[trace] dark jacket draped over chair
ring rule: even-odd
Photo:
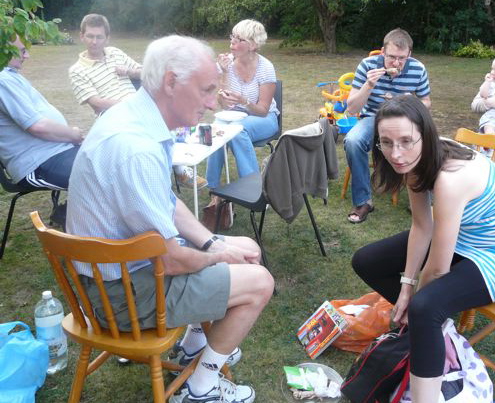
[[[337,137],[337,128],[329,124],[328,119],[324,118],[317,122],[295,129],[284,132],[276,146],[277,150],[271,155],[263,173],[263,188],[264,194],[272,207],[286,222],[290,223],[296,218],[304,203],[303,194],[326,199],[328,192],[328,179],[336,179],[338,175],[338,162],[336,152],[335,138]]]

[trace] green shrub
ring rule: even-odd
[[[458,57],[483,58],[495,58],[495,49],[486,45],[482,44],[479,40],[477,41],[473,41],[471,40],[469,44],[460,48],[452,54]]]

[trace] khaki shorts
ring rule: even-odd
[[[165,277],[166,303],[166,323],[169,328],[200,322],[217,320],[224,317],[227,309],[227,304],[230,293],[230,271],[227,263],[219,263],[207,267],[195,273]],[[134,296],[136,300],[139,321],[142,329],[155,328],[156,324],[155,310],[156,306],[155,279],[152,264],[131,273],[131,277]],[[123,331],[130,331],[131,327],[124,290],[120,279],[104,282],[111,302],[119,329]],[[95,309],[96,316],[103,327],[108,327],[96,284],[92,278],[81,275],[80,278]]]

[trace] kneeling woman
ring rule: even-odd
[[[449,317],[460,311],[490,303],[495,299],[495,164],[484,156],[451,140],[439,138],[429,111],[415,96],[406,95],[394,98],[383,105],[376,116],[373,155],[375,166],[373,181],[376,188],[383,191],[394,191],[406,185],[412,212],[412,225],[410,230],[366,246],[356,252],[353,258],[353,269],[367,284],[395,305],[392,314],[394,322],[409,323],[411,347],[411,389],[414,403],[438,402],[445,359],[445,348],[441,325]],[[430,206],[434,195],[433,212]]]

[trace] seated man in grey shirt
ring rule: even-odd
[[[231,403],[252,403],[255,397],[254,389],[245,385],[236,385],[219,376],[220,369],[229,359],[246,336],[272,295],[274,284],[272,276],[260,263],[260,248],[250,238],[226,236],[219,238],[206,229],[173,193],[170,178],[174,140],[170,132],[179,126],[195,126],[207,110],[215,109],[219,78],[212,48],[195,39],[173,35],[156,40],[149,45],[143,60],[142,86],[135,95],[113,106],[96,121],[75,160],[69,187],[68,200],[67,231],[73,235],[123,239],[151,230],[159,232],[165,240],[168,251],[162,258],[166,267],[166,319],[168,328],[192,323],[180,345],[188,361],[200,353],[199,363],[182,391],[171,398],[171,402],[223,402],[227,394]],[[145,301],[154,301],[154,278],[151,264],[142,261],[133,263],[130,269],[141,325],[152,328],[154,305]],[[113,306],[119,307],[123,291],[119,266],[106,265],[101,271]],[[97,310],[102,308],[96,295],[92,271],[83,265],[78,265],[77,270]],[[214,321],[206,338],[198,324],[205,321]],[[120,328],[128,328],[128,314],[116,319]],[[180,246],[176,239],[178,235],[196,247]]]
[[[79,144],[83,139],[83,135],[78,127],[69,127],[65,119],[60,112],[45,99],[19,72],[23,63],[29,56],[27,49],[18,36],[13,44],[19,51],[19,57],[11,59],[7,67],[0,72],[0,160],[7,170],[15,183],[40,187],[46,187],[54,189],[67,189],[73,161],[79,147],[73,144]]]

